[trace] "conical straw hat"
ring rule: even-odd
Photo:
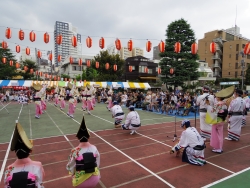
[[[231,86],[227,88],[223,89],[220,91],[216,93],[215,94],[216,97],[224,98],[228,98],[232,96],[234,92],[235,88],[234,84],[233,86]]]

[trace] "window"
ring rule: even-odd
[[[236,54],[236,60],[238,60],[238,54]]]
[[[207,50],[205,50],[205,54],[207,54]]]
[[[206,57],[205,60],[206,62]]]
[[[77,69],[77,67],[76,66],[72,66],[72,71],[76,71]]]
[[[236,71],[235,73],[235,77],[236,79],[238,75]]]
[[[148,73],[151,74],[152,74],[152,69],[148,69]]]
[[[233,41],[234,39],[234,35],[227,33],[226,34],[226,40],[229,41]]]
[[[231,67],[231,63],[229,63],[229,67]]]
[[[230,45],[230,49],[232,49],[232,45]]]
[[[230,75],[230,72],[228,72],[228,75]]]
[[[236,51],[239,51],[239,44],[236,44]]]
[[[205,42],[205,46],[207,46],[207,42]]]
[[[235,65],[235,69],[238,69],[238,63],[236,61]]]
[[[204,64],[204,67],[206,67],[206,64]]]
[[[135,66],[132,66],[132,70],[135,70]]]
[[[139,73],[145,73],[145,68],[148,66],[139,66]]]
[[[229,58],[231,58],[231,54],[229,54]]]
[[[244,49],[245,45],[246,44],[242,44],[242,49]]]

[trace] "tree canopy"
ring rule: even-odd
[[[15,65],[16,61],[15,57],[10,50],[11,49],[3,49],[1,43],[0,46],[0,77],[1,80],[12,79],[12,77],[16,76],[19,74],[16,72],[16,68]],[[6,63],[4,63],[2,62],[3,58],[6,58]],[[10,61],[13,61],[13,66],[10,66]]]
[[[159,54],[161,58],[160,64],[162,71],[162,75],[166,75],[165,77],[161,77],[161,80],[169,85],[182,86],[186,80],[197,80],[199,76],[197,69],[199,66],[198,62],[195,61],[199,59],[197,54],[193,55],[191,52],[191,45],[196,41],[194,32],[191,28],[189,24],[183,19],[175,21],[168,25],[166,32],[165,48],[165,52]],[[174,46],[176,42],[180,42],[181,46],[181,50],[180,53],[174,53]],[[170,73],[170,68],[174,68],[174,73],[172,76]]]

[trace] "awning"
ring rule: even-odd
[[[8,86],[8,85],[10,82],[10,80],[2,80],[1,84],[0,82],[0,87],[7,86]]]
[[[140,79],[160,79],[157,77],[140,77]]]
[[[130,88],[129,84],[127,83],[129,82],[123,82],[124,89]]]
[[[140,83],[128,82],[131,89],[147,89],[151,88],[149,84],[147,83]]]
[[[124,82],[112,82],[112,87],[115,88],[124,88],[123,83]]]

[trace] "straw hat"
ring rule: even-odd
[[[234,92],[235,88],[235,86],[230,86],[230,87],[223,89],[215,94],[216,97],[224,98],[228,98],[232,96]]]
[[[22,149],[23,146],[24,147],[26,147],[31,150],[33,148],[33,144],[31,142],[28,138],[24,130],[20,124],[18,123],[17,122],[15,129],[13,137],[11,144],[11,151],[14,151],[16,149]],[[17,143],[19,143],[20,141],[21,145]],[[20,147],[22,148],[18,148],[16,147]]]
[[[69,82],[68,83],[68,86],[71,90],[73,86],[74,85]]]
[[[33,88],[37,91],[40,91],[42,88],[42,84],[41,86],[38,82],[38,84],[33,84]]]

